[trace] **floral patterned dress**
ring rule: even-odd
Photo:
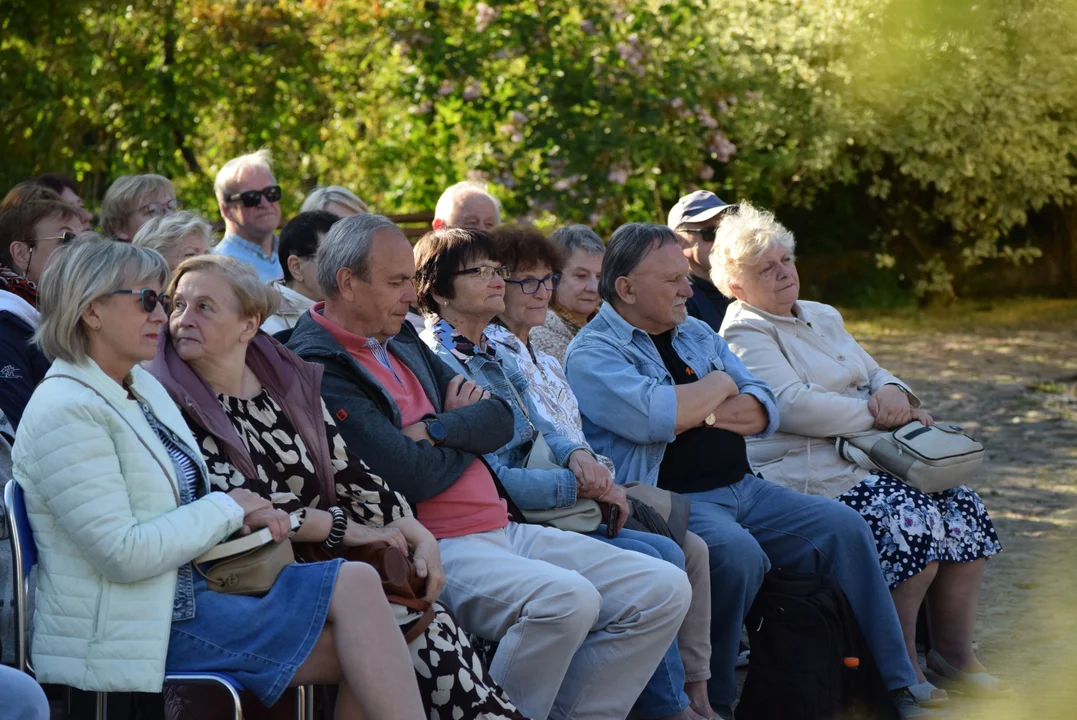
[[[271,499],[275,506],[288,512],[319,505],[319,482],[305,444],[278,404],[264,391],[249,400],[222,395],[217,396],[243,441],[258,472],[258,479],[248,479],[232,466],[215,438],[197,424],[189,422],[210,472],[210,483],[222,492],[242,487]],[[428,717],[432,720],[523,718],[491,676],[448,610],[435,602],[435,618],[425,633],[408,645]],[[406,499],[394,492],[358,458],[349,452],[323,402],[323,412],[335,473],[337,501],[351,521],[378,528],[399,518],[413,516]]]

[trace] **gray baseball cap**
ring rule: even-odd
[[[669,212],[667,226],[675,230],[680,226],[689,223],[697,223],[706,221],[725,211],[736,209],[736,205],[727,204],[710,191],[699,190],[680,198]]]

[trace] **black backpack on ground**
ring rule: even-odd
[[[751,660],[736,714],[737,720],[896,720],[897,715],[881,677],[843,592],[828,576],[775,570],[767,575],[746,618],[751,654]]]

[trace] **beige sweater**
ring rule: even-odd
[[[740,301],[729,306],[722,327],[722,336],[754,375],[769,384],[778,399],[779,431],[769,438],[748,441],[749,457],[755,470],[768,480],[801,492],[836,498],[869,476],[869,472],[838,457],[833,437],[871,431],[874,420],[868,409],[869,396],[885,385],[896,384],[907,392],[914,407],[920,404],[906,385],[878,365],[845,329],[841,315],[835,308],[817,302],[799,301],[793,309],[797,317],[776,316]]]

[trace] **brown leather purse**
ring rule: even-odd
[[[341,558],[347,561],[366,563],[375,568],[381,577],[383,590],[389,602],[412,611],[402,624],[405,640],[408,644],[419,637],[429,626],[435,617],[432,604],[423,599],[426,589],[426,580],[420,576],[411,560],[395,546],[382,542],[374,542],[366,545],[328,549],[322,543],[295,543],[294,548],[306,562],[318,562]],[[410,618],[415,613],[419,614],[418,618]]]

